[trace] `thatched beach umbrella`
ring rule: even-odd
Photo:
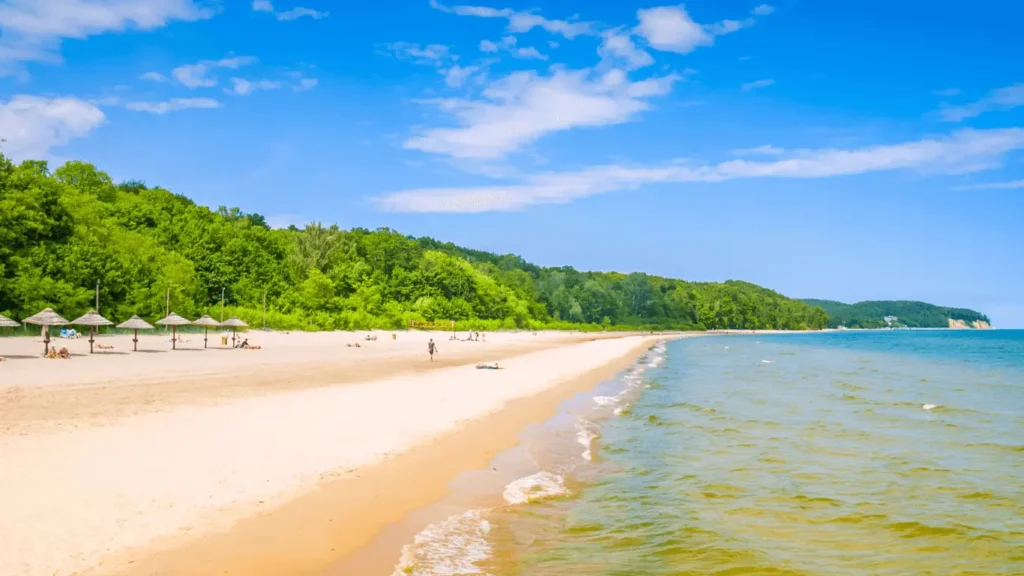
[[[0,327],[16,327],[21,326],[19,322],[12,320],[0,314]]]
[[[51,308],[47,308],[42,311],[22,321],[25,323],[43,326],[44,350],[44,356],[48,353],[50,340],[49,327],[54,326],[67,325],[68,321],[55,312]]]
[[[207,348],[208,334],[209,327],[219,327],[221,324],[212,318],[208,315],[204,315],[198,319],[191,324],[205,327],[204,336],[204,348]]]
[[[232,328],[232,345],[234,348],[236,338],[237,328],[244,327],[249,327],[246,323],[236,317],[232,317],[227,320],[219,324],[224,327],[228,327]]]
[[[172,311],[168,316],[156,322],[157,324],[172,327],[172,349],[176,349],[176,327],[182,325],[188,325],[192,323],[191,321],[178,315]]]
[[[89,340],[90,346],[90,354],[93,354],[94,332],[98,326],[107,325],[113,325],[113,323],[100,315],[94,310],[91,310],[81,317],[71,322],[74,325],[82,325],[89,326],[90,332],[90,336]]]
[[[133,315],[129,320],[117,326],[120,329],[130,329],[134,330],[133,344],[134,346],[133,350],[137,351],[138,332],[140,329],[147,330],[154,329],[154,327],[147,322],[136,315]]]

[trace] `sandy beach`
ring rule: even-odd
[[[131,337],[103,337],[116,353],[88,355],[87,340],[58,341],[74,354],[71,360],[42,360],[39,338],[1,339],[0,354],[11,359],[0,364],[0,472],[0,574],[248,574],[319,573],[342,555],[367,542],[382,527],[443,494],[447,479],[515,442],[515,431],[550,411],[565,396],[626,363],[662,337],[552,333],[488,333],[486,342],[449,341],[450,333],[376,333],[377,341],[363,340],[367,333],[249,333],[249,340],[262,350],[238,350],[217,346],[203,351],[202,335],[191,335],[172,352],[166,336],[140,337],[139,353],[131,353]],[[474,363],[499,360],[504,370],[476,370]],[[432,363],[425,350],[431,337],[440,351]]]

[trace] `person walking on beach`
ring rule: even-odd
[[[436,345],[432,339],[430,339],[428,343],[428,352],[430,356],[430,360],[432,363],[433,359],[433,356],[437,350]]]

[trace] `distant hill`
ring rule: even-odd
[[[830,300],[812,299],[800,299],[806,303],[824,309],[828,316],[828,327],[843,325],[849,328],[879,328],[886,327],[885,316],[893,316],[897,318],[896,325],[909,327],[930,328],[961,327],[989,327],[990,321],[986,315],[971,309],[942,307],[920,301],[866,301],[850,304]]]

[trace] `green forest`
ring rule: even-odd
[[[117,183],[89,163],[71,161],[52,171],[44,161],[13,162],[0,154],[0,312],[18,320],[49,306],[69,319],[92,309],[96,287],[99,282],[101,314],[118,323],[136,314],[151,321],[163,317],[167,308],[191,319],[205,313],[219,319],[223,294],[227,315],[237,315],[252,326],[303,330],[402,328],[413,322],[420,326],[449,326],[452,320],[462,329],[670,329],[693,330],[732,328],[818,329],[827,325],[824,310],[746,282],[699,283],[635,273],[581,272],[570,267],[542,268],[513,255],[498,255],[464,248],[427,238],[412,238],[389,229],[343,229],[314,223],[302,229],[271,229],[262,216],[233,208],[209,209],[173,192],[136,181]]]
[[[898,318],[897,324],[901,326],[920,328],[948,328],[948,319],[963,320],[969,324],[974,321],[990,322],[986,315],[971,309],[942,307],[918,301],[865,301],[853,304],[847,304],[830,300],[802,299],[806,303],[824,309],[829,316],[828,327],[845,326],[849,328],[881,328],[887,326],[883,318],[887,316],[894,316]]]

